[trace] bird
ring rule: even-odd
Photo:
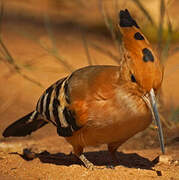
[[[121,59],[118,65],[93,65],[81,68],[76,70],[69,75],[59,80],[46,89],[38,101],[35,110],[26,115],[13,123],[6,128],[3,133],[3,137],[18,136],[24,136],[28,135],[42,127],[48,123],[52,123],[56,128],[57,134],[65,138],[68,143],[72,145],[74,153],[84,164],[88,168],[92,168],[95,166],[85,156],[83,151],[85,147],[106,144],[110,153],[115,156],[118,148],[122,144],[137,133],[142,131],[148,127],[154,118],[158,131],[160,145],[163,154],[165,152],[164,145],[164,141],[162,128],[157,107],[156,96],[160,89],[163,81],[164,67],[162,66],[156,53],[147,39],[141,31],[137,23],[126,8],[119,11],[119,17],[118,28],[122,35],[122,50]]]

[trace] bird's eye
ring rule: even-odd
[[[136,80],[133,74],[131,74],[131,81],[136,83]]]

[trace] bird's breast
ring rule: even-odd
[[[108,144],[114,142],[120,142],[122,143],[137,133],[145,129],[151,123],[152,117],[145,103],[141,97],[126,92],[122,90],[117,90],[114,94],[110,99],[98,98],[94,101],[90,101],[88,105],[88,119],[86,124],[78,131],[74,133],[74,139],[76,136],[78,142],[83,146],[94,146],[100,144]]]

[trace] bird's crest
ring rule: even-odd
[[[128,62],[131,72],[134,76],[139,85],[148,90],[152,87],[156,87],[160,86],[162,79],[163,75],[163,71],[162,69],[158,58],[147,39],[141,31],[137,23],[132,17],[127,9],[125,10],[121,10],[119,14],[119,28],[122,34],[122,35],[124,54]]]

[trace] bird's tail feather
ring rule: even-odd
[[[33,111],[20,119],[16,121],[7,127],[3,133],[4,138],[5,137],[16,136],[25,136],[30,134],[34,131],[35,131],[43,126],[49,122],[44,121],[44,120],[39,118],[38,113],[35,111]]]

